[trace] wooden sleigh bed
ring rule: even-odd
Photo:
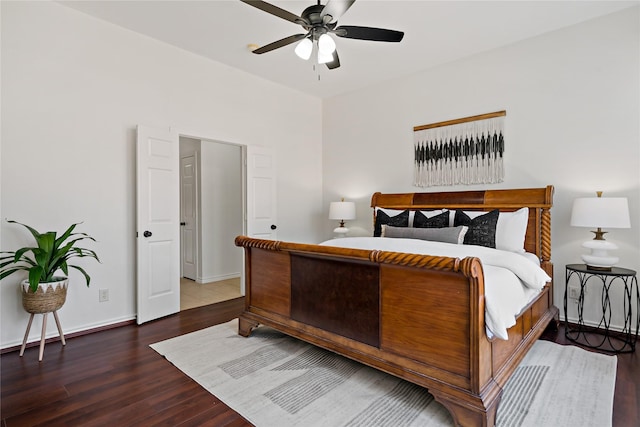
[[[245,309],[239,318],[239,334],[246,337],[261,323],[285,333],[425,387],[452,415],[456,424],[462,426],[494,426],[503,387],[522,359],[550,322],[557,322],[558,310],[553,304],[553,282],[547,283],[540,294],[522,310],[515,325],[508,330],[509,340],[488,337],[484,321],[485,306],[483,266],[478,258],[455,258],[373,250],[363,250],[255,239],[239,235],[235,245],[245,247],[246,288]],[[502,212],[511,212],[523,207],[530,208],[525,239],[525,250],[539,257],[541,266],[552,278],[550,209],[552,205],[553,186],[547,188],[427,193],[386,194],[374,193],[371,206],[393,209],[425,210],[442,208],[487,211],[498,209]]]

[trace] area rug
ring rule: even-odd
[[[150,345],[153,349],[257,427],[418,426],[423,427],[455,425],[450,415],[425,389],[262,326],[255,330],[249,339],[237,335],[237,320]],[[573,346],[563,346],[545,341],[537,341],[506,385],[497,415],[497,425],[501,427],[524,426],[602,427],[611,425],[617,357],[593,353]]]

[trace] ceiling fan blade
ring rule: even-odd
[[[331,70],[340,67],[340,62],[337,51],[336,49],[333,53],[333,60],[329,62],[326,63],[326,66]]]
[[[329,0],[321,12],[320,16],[325,24],[337,21],[353,4],[356,0]]]
[[[377,28],[354,26],[341,26],[332,31],[334,33],[339,37],[365,40],[389,42],[399,42],[403,39],[404,33],[399,31]]]
[[[268,13],[289,21],[298,24],[307,23],[306,20],[299,16],[264,1],[258,0],[239,0],[245,3],[261,10]]]
[[[253,53],[258,54],[262,54],[274,50],[278,48],[283,47],[305,38],[308,34],[296,34],[271,43],[254,50],[253,49]]]

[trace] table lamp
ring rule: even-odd
[[[584,242],[582,246],[591,250],[591,254],[583,254],[582,259],[589,269],[608,271],[619,261],[619,257],[611,256],[607,251],[618,249],[617,245],[604,239],[605,232],[601,228],[630,228],[630,220],[627,198],[616,198],[602,197],[602,191],[597,191],[597,197],[574,199],[570,225],[580,227],[595,227],[597,231],[592,231],[595,235],[594,239]]]
[[[334,220],[339,220],[340,222],[339,226],[334,229],[334,233],[336,233],[338,237],[344,237],[349,230],[344,225],[345,220],[352,220],[356,218],[355,213],[355,204],[352,202],[345,202],[343,197],[340,202],[331,202],[330,205],[329,215],[329,219]]]

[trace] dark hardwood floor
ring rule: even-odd
[[[3,426],[133,426],[167,425],[172,426],[251,426],[248,422],[189,378],[149,347],[153,343],[230,320],[237,316],[243,308],[242,298],[189,310],[141,326],[131,325],[68,339],[65,348],[59,342],[47,343],[43,361],[38,363],[38,347],[27,348],[24,357],[19,357],[17,351],[4,354],[0,357],[1,368],[0,399]],[[619,355],[614,408],[614,427],[640,426],[640,363],[637,353]],[[542,338],[566,345],[562,326],[559,331],[546,331]]]

